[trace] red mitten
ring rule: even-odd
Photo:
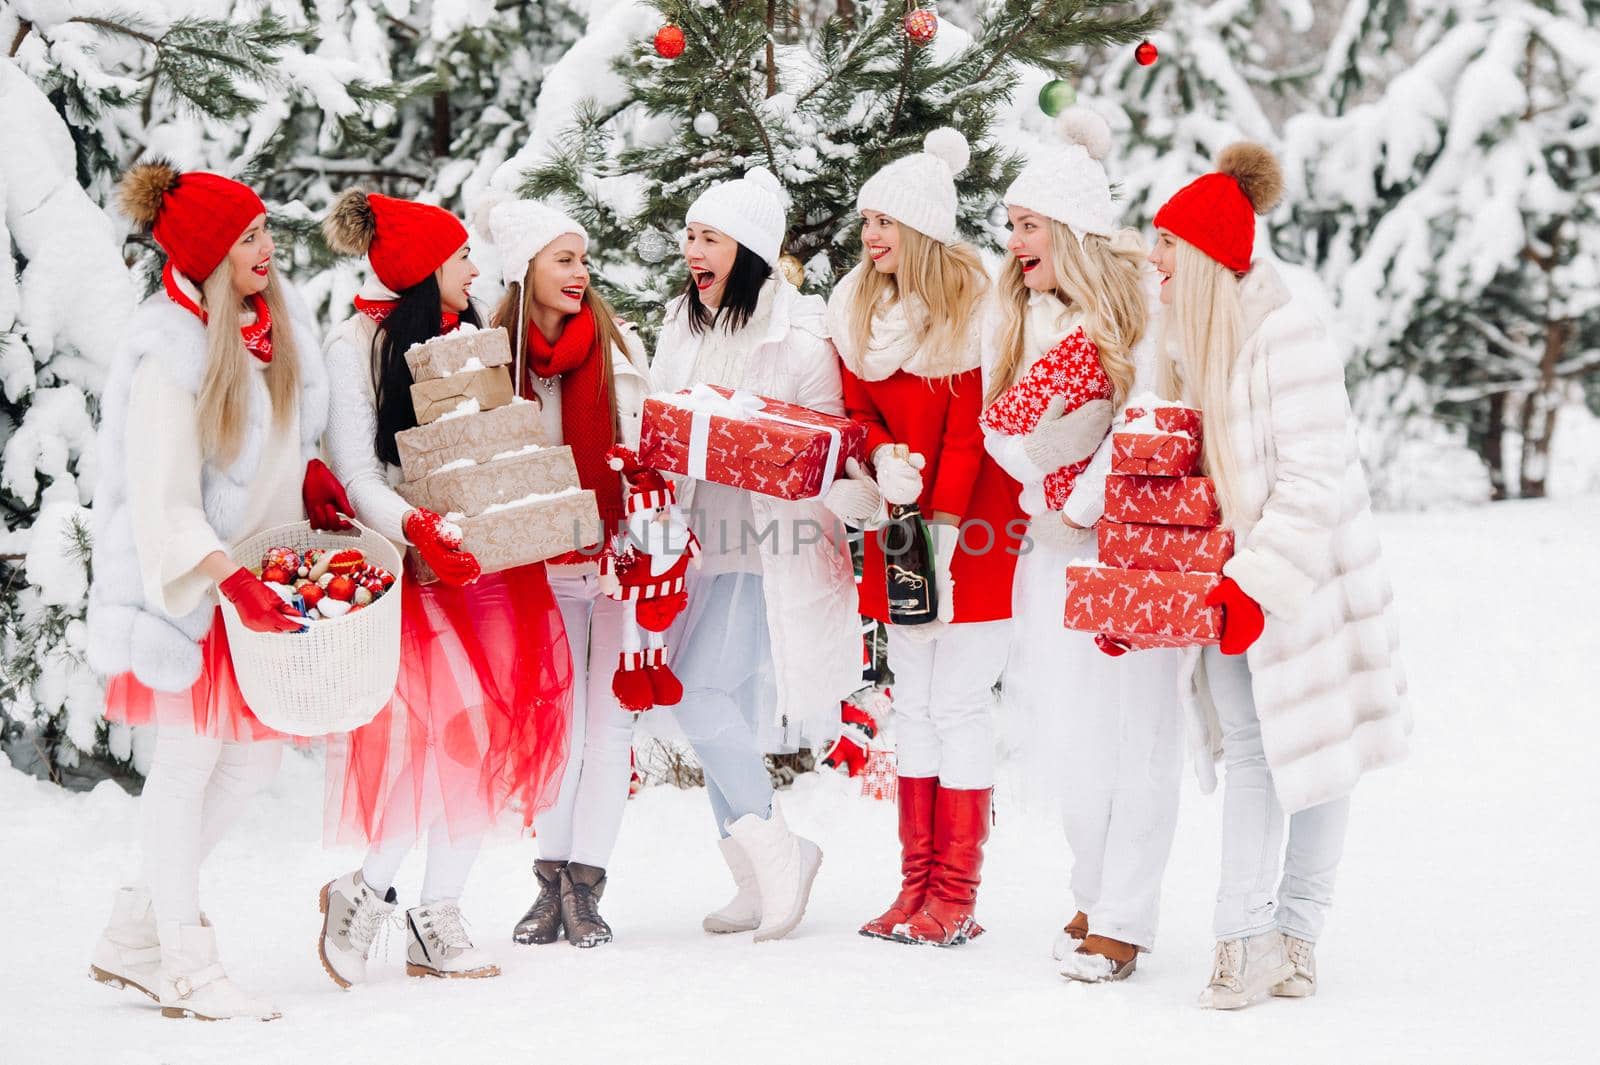
[[[1097,648],[1105,654],[1112,657],[1119,657],[1127,653],[1130,648],[1125,644],[1106,634],[1097,634],[1094,641]]]
[[[406,518],[403,526],[406,537],[441,580],[450,585],[460,587],[475,581],[482,572],[476,557],[462,549],[460,530],[432,511],[416,507]]]
[[[351,523],[339,515],[355,513],[343,486],[325,463],[318,459],[308,461],[303,481],[302,494],[305,510],[312,528],[321,531],[343,531],[351,528]]]
[[[235,606],[243,623],[250,629],[257,632],[289,633],[302,631],[308,622],[305,616],[273,591],[261,580],[246,568],[241,567],[218,585],[219,592]]]
[[[842,703],[841,712],[842,722],[847,725],[852,725],[860,728],[865,734],[868,739],[875,737],[878,729],[878,725],[873,715],[865,708],[847,700]]]
[[[822,760],[823,765],[832,768],[843,768],[849,777],[855,777],[864,770],[867,759],[867,751],[859,733],[853,728],[847,726],[833,745],[824,756]]]
[[[640,713],[650,710],[654,705],[652,688],[649,676],[644,667],[642,653],[622,651],[619,656],[619,663],[613,677],[612,690],[621,707],[629,712]]]
[[[649,681],[652,701],[655,706],[675,706],[681,701],[684,689],[682,684],[664,661],[664,649],[656,648],[646,651],[645,672]]]
[[[1225,577],[1207,594],[1206,605],[1221,607],[1223,614],[1220,650],[1227,655],[1243,654],[1259,637],[1264,629],[1264,615],[1261,608],[1232,578]]]

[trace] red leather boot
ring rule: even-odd
[[[930,872],[933,864],[935,811],[937,777],[899,777],[897,787],[900,839],[902,851],[902,889],[889,909],[860,928],[860,935],[893,940],[895,927],[909,921],[923,906]]]
[[[989,833],[992,789],[955,790],[939,787],[935,803],[933,866],[923,907],[909,922],[902,937],[904,941],[948,947],[958,945],[984,932],[973,918],[985,844]]]

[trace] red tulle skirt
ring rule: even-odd
[[[564,628],[542,564],[486,575],[465,589],[403,581],[400,669],[395,696],[369,724],[329,741],[325,834],[329,842],[358,843],[417,839],[442,816],[453,838],[484,831],[511,805],[519,807],[525,825],[555,800],[566,759],[573,671]]]
[[[130,671],[112,677],[107,687],[105,717],[108,721],[128,725],[187,729],[198,735],[235,743],[290,739],[260,722],[247,706],[234,672],[226,631],[219,608],[214,612],[211,628],[199,645],[202,657],[201,677],[185,692],[155,691],[142,683]]]

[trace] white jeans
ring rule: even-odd
[[[481,845],[482,834],[477,832],[455,839],[450,834],[431,746],[422,769],[424,793],[419,807],[439,811],[428,828],[425,873],[419,901],[425,906],[446,900],[459,900]],[[397,835],[370,845],[362,866],[362,880],[382,897],[392,887],[399,868],[417,840]],[[417,801],[409,788],[395,788],[390,798],[384,822],[399,823],[407,816],[414,817]]]
[[[626,614],[625,604],[600,594],[598,577],[591,575],[551,575],[550,584],[562,616],[572,654],[574,682],[568,756],[556,802],[534,820],[540,857],[547,860],[565,860],[606,868],[618,834],[629,790],[633,715],[620,707],[612,690],[612,679],[622,647]]]
[[[1057,707],[1070,731],[1070,748],[1063,752],[1063,823],[1073,858],[1071,885],[1077,908],[1088,916],[1090,932],[1150,950],[1155,942],[1161,883],[1175,832],[1183,754],[1181,719],[1177,698],[1178,652],[1158,649],[1111,659],[1094,650],[1099,660],[1080,658],[1083,668],[1105,674],[1098,683],[1064,674]],[[1091,698],[1074,698],[1078,690],[1095,693]]]
[[[199,872],[201,864],[255,796],[275,775],[281,762],[282,744],[273,740],[250,743],[228,743],[179,728],[159,728],[140,803],[142,830],[142,874],[159,924],[197,925],[200,921]]]
[[[1203,650],[1205,673],[1221,724],[1225,772],[1221,872],[1213,929],[1218,940],[1264,933],[1274,928],[1314,943],[1321,934],[1331,902],[1337,868],[1342,856],[1349,815],[1348,796],[1303,810],[1289,816],[1285,854],[1285,816],[1277,798],[1265,754],[1245,656],[1223,656],[1215,646]]]
[[[947,624],[936,637],[923,643],[906,635],[901,626],[888,625],[887,659],[894,677],[893,698],[898,774],[907,777],[937,777],[944,788],[966,790],[991,788],[994,784],[996,735],[991,692],[1005,667],[1010,639],[1010,620]]]

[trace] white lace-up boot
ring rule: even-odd
[[[382,898],[367,885],[358,869],[328,883],[321,889],[319,903],[324,919],[319,944],[319,952],[325,971],[343,989],[365,981],[367,963],[375,936],[382,922],[395,911],[396,894],[392,886]]]
[[[175,922],[159,927],[162,959],[157,988],[163,1016],[170,1018],[190,1017],[203,1020],[248,1019],[268,1021],[277,1019],[282,1015],[269,1003],[246,992],[229,979],[218,958],[214,929],[208,925],[180,925]]]
[[[156,921],[148,894],[141,887],[123,886],[116,893],[110,918],[94,948],[89,973],[94,980],[118,989],[128,988],[158,1001],[157,987],[161,956]]]
[[[755,930],[761,923],[761,900],[754,869],[741,844],[733,837],[718,840],[721,853],[736,883],[736,894],[729,902],[703,919],[702,926],[707,933],[737,933]]]
[[[433,904],[411,908],[405,913],[409,936],[406,971],[408,976],[431,976],[451,978],[486,978],[500,975],[500,969],[486,952],[475,947],[466,931],[463,918],[456,900],[444,900]]]
[[[1216,945],[1213,971],[1209,985],[1201,993],[1199,1003],[1202,1007],[1227,1010],[1241,1008],[1270,993],[1274,987],[1294,973],[1294,967],[1287,954],[1282,934],[1276,930],[1257,935],[1218,941]]]
[[[1317,983],[1314,943],[1288,934],[1283,934],[1287,955],[1294,968],[1293,974],[1275,986],[1271,993],[1277,997],[1302,998],[1315,995]]]

